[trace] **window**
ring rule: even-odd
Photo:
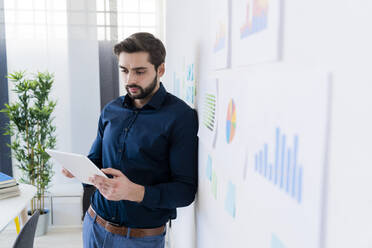
[[[66,0],[5,0],[4,3],[6,31],[6,35],[8,39],[23,39],[44,40],[48,38],[66,39],[67,35],[67,30],[66,26],[67,22],[66,7]]]
[[[149,32],[160,38],[163,38],[162,18],[163,14],[163,0],[97,0],[96,4],[97,14],[97,30],[98,40],[121,40],[136,32],[142,31]]]

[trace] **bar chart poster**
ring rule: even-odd
[[[217,243],[239,248],[244,243],[246,247],[297,248],[320,248],[322,243],[321,235],[324,225],[324,196],[326,191],[325,174],[327,166],[329,107],[329,80],[326,72],[302,68],[283,68],[272,69],[270,75],[259,69],[247,79],[232,80],[229,74],[220,76],[219,125],[222,126],[218,135],[215,153],[215,162],[219,170],[220,195],[224,201],[220,215],[224,222],[229,222],[228,232],[237,234],[226,240],[218,239]],[[236,111],[236,129],[231,144],[227,142],[226,129],[229,109],[233,110],[231,98],[233,99]],[[240,161],[240,147],[244,147],[242,165]],[[211,221],[209,227],[223,221]],[[248,239],[240,238],[252,233]],[[244,231],[240,230],[243,225]]]
[[[199,126],[199,132],[198,134],[202,142],[210,148],[216,147],[215,146],[217,131],[218,109],[218,82],[216,78],[212,78],[204,81],[203,88],[202,86],[200,90],[201,98],[201,103],[200,108],[198,112],[200,125]]]
[[[213,34],[214,36],[212,40],[214,45],[212,47],[214,59],[215,69],[225,69],[228,65],[229,40],[229,19],[228,12],[229,8],[228,4],[228,0],[214,0],[213,22],[212,24],[214,32]]]
[[[240,28],[240,39],[244,39],[249,36],[267,29],[268,18],[269,2],[268,0],[254,0],[256,1],[251,2],[253,1],[246,2],[245,14],[245,18],[243,23]]]
[[[293,143],[290,144],[291,141],[287,135],[281,131],[279,127],[275,130],[275,143],[271,144],[265,143],[261,149],[254,154],[254,162],[255,166],[254,168],[255,172],[259,174],[268,181],[272,183],[277,189],[285,193],[299,203],[301,203],[302,195],[302,183],[303,167],[298,162],[299,138],[296,134],[293,138]],[[274,157],[270,158],[269,155],[269,149],[273,149]]]
[[[280,7],[281,5],[280,0],[237,0],[232,2],[233,6],[232,7],[232,33],[233,51],[232,62],[233,66],[244,66],[259,63],[278,60],[280,52]]]

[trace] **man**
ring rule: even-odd
[[[164,247],[165,225],[168,220],[176,218],[176,208],[186,206],[193,202],[197,188],[197,134],[198,124],[196,112],[181,100],[166,91],[160,80],[166,70],[164,64],[166,52],[162,42],[151,34],[142,32],[134,34],[115,46],[114,51],[118,58],[122,78],[124,82],[127,94],[114,100],[105,106],[99,120],[97,137],[88,156],[109,178],[105,178],[97,175],[90,179],[92,183],[97,189],[92,197],[91,205],[84,219],[83,230],[83,239],[84,247],[131,247],[135,248],[150,247],[158,248]],[[69,177],[74,176],[63,168],[63,174]]]

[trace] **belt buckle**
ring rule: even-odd
[[[109,224],[113,226],[120,227],[122,226],[120,224],[107,221],[108,223]]]

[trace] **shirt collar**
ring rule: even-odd
[[[154,94],[150,100],[143,108],[150,107],[154,108],[155,109],[159,109],[164,101],[166,96],[167,92],[162,83],[160,81],[160,86],[156,93]],[[123,105],[126,109],[127,108],[133,107],[133,103],[131,98],[130,98],[128,94],[126,94],[123,100]]]

